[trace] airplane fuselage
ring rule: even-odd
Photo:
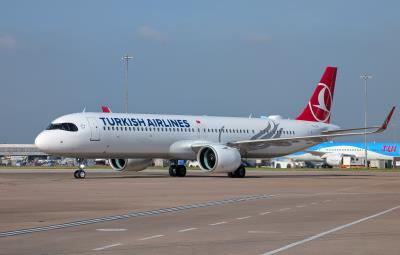
[[[157,158],[196,159],[196,153],[191,149],[190,144],[197,143],[214,144],[226,144],[235,141],[318,135],[323,131],[339,129],[337,125],[323,123],[275,118],[251,118],[174,115],[138,114],[112,113],[91,113],[87,112],[65,115],[58,118],[52,122],[53,127],[43,131],[36,139],[36,144],[44,151],[54,155],[81,158]],[[268,158],[285,155],[302,150],[317,143],[313,141],[300,141],[286,146],[267,146],[248,151],[241,151],[241,156],[247,158]],[[68,127],[64,128],[56,124],[68,123],[76,126],[76,130]]]

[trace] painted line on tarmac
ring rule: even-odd
[[[222,221],[220,222],[209,224],[211,226],[215,226],[224,224],[228,223],[226,221]]]
[[[105,232],[120,232],[127,231],[127,229],[124,229],[120,228],[122,229],[114,228],[105,228],[103,229],[96,229],[96,231]]]
[[[197,228],[191,227],[193,228],[189,228],[178,230],[177,232],[183,233],[181,232],[186,232],[194,230],[195,230],[199,229]]]
[[[341,230],[350,227],[354,225],[371,219],[385,214],[400,208],[400,205],[388,209],[380,212],[370,216],[365,217],[355,221],[337,227],[320,233],[307,238],[287,245],[282,247],[262,254],[263,255],[272,255],[289,249],[294,247],[314,240],[324,236]]]
[[[278,234],[282,232],[272,231],[271,231],[255,230],[251,230],[253,231],[249,231],[246,233],[253,234]]]
[[[253,216],[246,216],[237,218],[235,219],[240,220],[251,218]]]
[[[97,248],[91,250],[96,251],[100,251],[114,247],[122,245],[122,243],[115,243],[117,244],[113,244]]]
[[[142,241],[158,238],[165,236],[163,235],[153,235],[155,236],[151,236],[139,239],[141,241]]]
[[[138,212],[133,212],[125,214],[119,215],[109,216],[84,220],[70,222],[61,224],[57,224],[39,227],[30,228],[10,231],[0,232],[0,237],[6,237],[33,233],[75,227],[92,224],[103,223],[105,222],[121,220],[131,218],[148,216],[152,216],[188,210],[192,209],[208,207],[232,204],[248,201],[258,200],[265,199],[271,199],[274,195],[263,194],[261,195],[257,195],[240,197],[228,199],[207,202],[201,203],[178,206],[174,207],[157,209],[148,211]]]

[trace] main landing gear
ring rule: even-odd
[[[175,162],[171,162],[171,164],[169,168],[169,175],[172,177],[185,177],[186,175],[186,166],[184,165],[179,165]]]
[[[244,166],[240,166],[238,169],[233,172],[229,172],[228,175],[228,177],[235,178],[244,178],[246,174],[246,170]]]
[[[84,179],[86,176],[86,172],[84,170],[85,166],[84,161],[84,159],[78,158],[77,161],[79,165],[79,169],[74,172],[74,177],[77,179]]]

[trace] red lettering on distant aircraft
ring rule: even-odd
[[[386,151],[390,153],[392,152],[396,152],[397,150],[397,146],[390,146],[384,145],[383,148],[384,153]]]

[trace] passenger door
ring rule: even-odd
[[[89,123],[90,127],[91,133],[90,141],[100,141],[100,128],[98,124],[97,119],[93,117],[88,117],[87,119]]]

